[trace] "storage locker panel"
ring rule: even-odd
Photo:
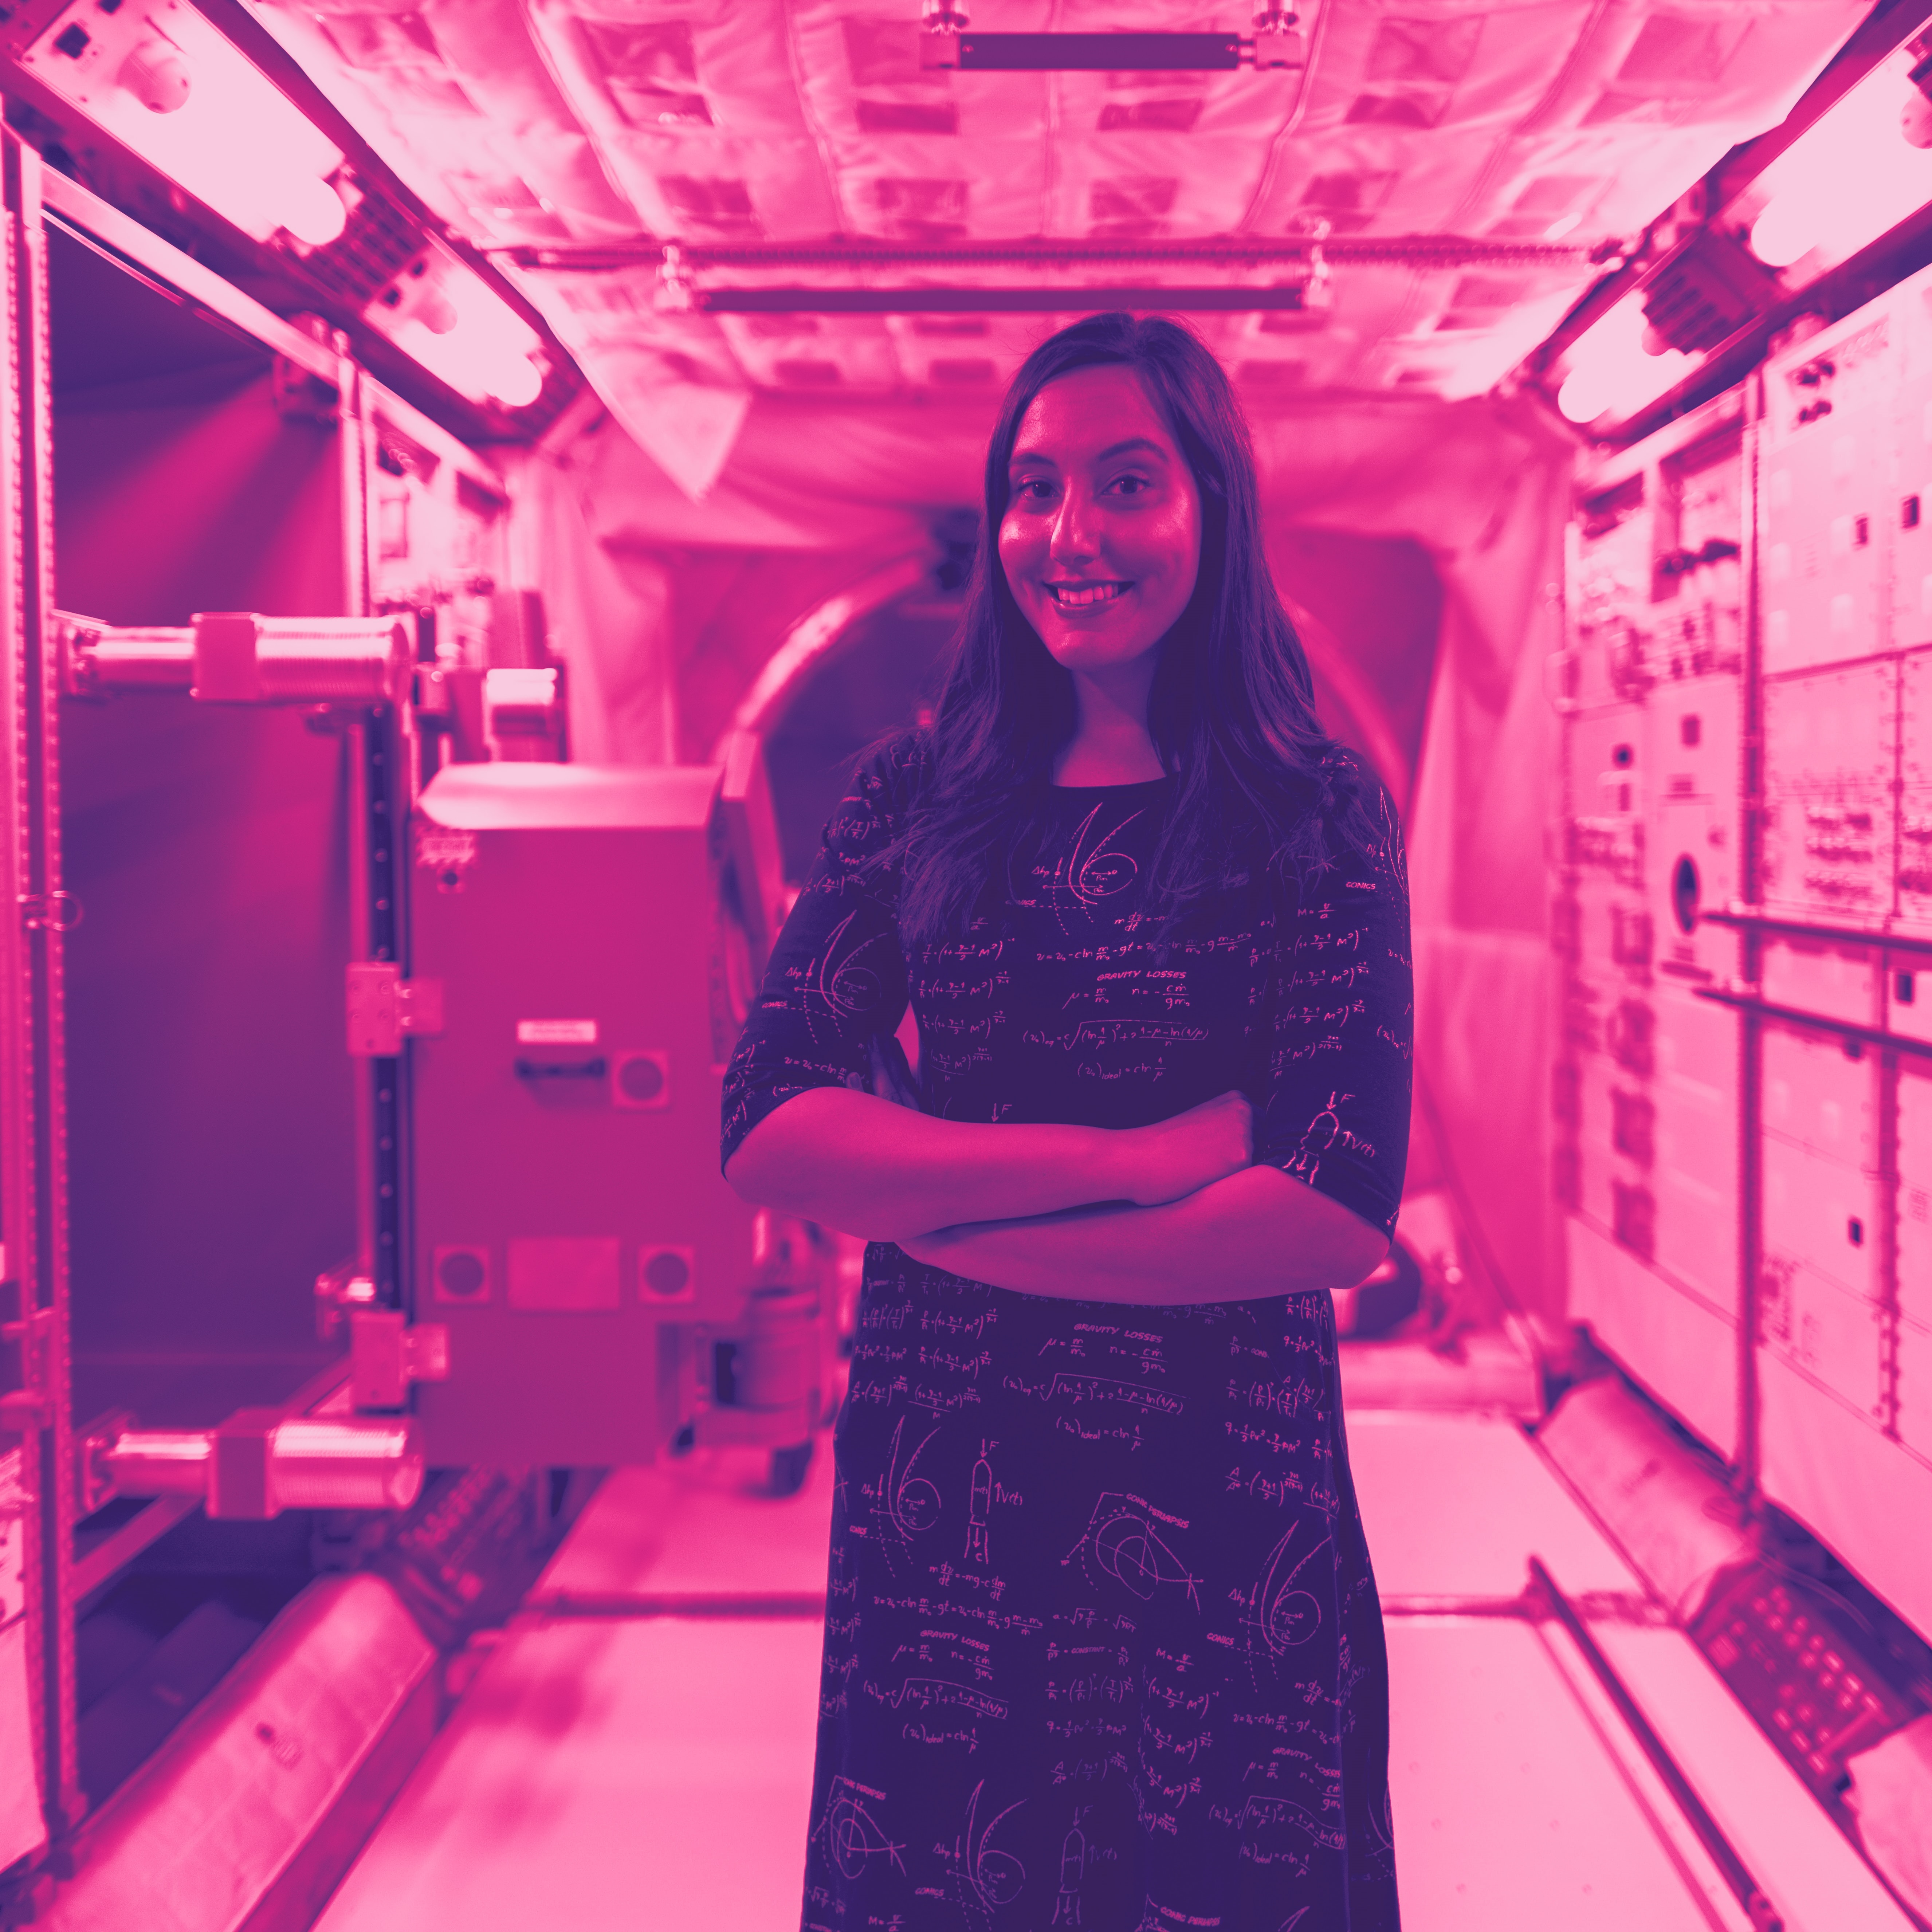
[[[1734,1012],[1664,987],[1656,1000],[1658,1078],[1652,1089],[1655,1137],[1656,1262],[1660,1268],[1714,1306],[1734,1316],[1738,1294],[1738,1144],[1735,1095],[1738,1067],[1738,1021]]]
[[[1907,1060],[1901,1068],[1898,1084],[1898,1191],[1897,1203],[1898,1295],[1902,1316],[1932,1330],[1932,1064]]]
[[[1932,1537],[1903,1532],[1904,1527],[1932,1521],[1932,1468],[1874,1426],[1870,1418],[1822,1389],[1772,1351],[1759,1350],[1760,1478],[1766,1496],[1802,1522],[1916,1629],[1932,1629]]]
[[[1762,1145],[1763,1245],[1766,1265],[1803,1265],[1877,1307],[1885,1299],[1880,1223],[1881,1194],[1878,1177],[1767,1136]]]
[[[1894,661],[1882,659],[1774,680],[1764,689],[1765,795],[1762,866],[1765,898],[1772,904],[1842,921],[1877,921],[1892,910],[1898,675]]]
[[[1760,1333],[1763,1349],[1882,1428],[1889,1415],[1889,1323],[1883,1308],[1868,1298],[1849,1292],[1816,1269],[1769,1252],[1768,1249],[1760,1292]]]
[[[1774,359],[1766,366],[1762,465],[1764,517],[1762,539],[1763,662],[1767,674],[1864,657],[1888,644],[1884,603],[1892,517],[1890,471],[1899,375],[1897,328],[1886,302],[1880,301]]]
[[[1886,509],[1892,552],[1892,644],[1906,648],[1932,642],[1932,313],[1926,302],[1932,279],[1922,272],[1891,290],[1886,299],[1900,333],[1899,380]]]
[[[1863,1025],[1871,1024],[1881,1010],[1880,960],[1874,947],[1779,934],[1762,940],[1760,953],[1760,982],[1765,999],[1771,1003]]]
[[[1900,661],[1898,880],[1898,914],[1902,923],[1932,930],[1932,648],[1907,652]],[[1932,494],[1925,498],[1928,516],[1932,516]]]
[[[1654,1108],[1646,1084],[1634,1081],[1600,1055],[1583,1062],[1579,1079],[1580,1100],[1578,1210],[1647,1260],[1655,1249],[1654,1152]]]
[[[1605,1237],[1719,1310],[1734,1316],[1737,1291],[1736,1132],[1730,1092],[1736,1069],[1736,1020],[1732,1014],[1665,989],[1618,999],[1605,1016],[1604,1050],[1582,1056],[1576,1072],[1577,1160],[1575,1207]]]
[[[1769,1024],[1762,1034],[1762,1120],[1767,1132],[1788,1144],[1834,1162],[1875,1172],[1880,1164],[1879,1064],[1877,1054],[1854,1039],[1818,1031]]]
[[[1727,1458],[1736,1454],[1736,1334],[1734,1323],[1677,1288],[1597,1230],[1573,1218],[1565,1222],[1572,1316],[1588,1324],[1598,1342],[1697,1435]]]

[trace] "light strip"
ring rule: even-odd
[[[1632,290],[1568,346],[1564,357],[1568,371],[1556,397],[1558,410],[1570,422],[1582,427],[1607,416],[1624,418],[1661,396],[1700,365],[1702,358],[1664,347],[1654,354],[1647,345],[1647,328],[1639,290]]]
[[[1796,284],[1803,285],[1879,238],[1932,200],[1932,152],[1910,144],[1900,126],[1904,111],[1922,98],[1908,76],[1916,63],[1910,50],[1901,48],[1846,94],[1758,176],[1741,205],[1756,208],[1750,230],[1750,248],[1768,266],[1793,271]]]
[[[1236,313],[1276,310],[1319,314],[1304,284],[1268,287],[1141,285],[1100,286],[992,286],[819,289],[795,287],[700,289],[692,291],[692,305],[698,312],[712,314],[1053,314],[1110,310]]]
[[[254,239],[265,242],[285,232],[306,247],[322,246],[343,232],[347,209],[330,182],[345,160],[342,151],[193,7],[179,0],[106,6],[101,0],[73,0],[20,56],[20,66],[52,92],[172,182]]]

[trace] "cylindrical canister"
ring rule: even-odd
[[[738,1400],[740,1406],[755,1409],[778,1409],[798,1403],[816,1390],[819,1376],[819,1293],[815,1286],[779,1285],[754,1288],[749,1298],[746,1329],[737,1358]]]

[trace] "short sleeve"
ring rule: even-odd
[[[1265,1100],[1256,1126],[1257,1158],[1315,1187],[1384,1232],[1393,1232],[1402,1192],[1410,1124],[1413,1047],[1413,978],[1406,860],[1399,823],[1389,796],[1378,786],[1364,802],[1376,835],[1293,890],[1276,927],[1274,998]]]
[[[907,968],[897,925],[898,868],[874,863],[898,836],[912,787],[923,764],[920,740],[911,736],[896,741],[863,764],[824,830],[821,850],[775,944],[760,989],[724,1076],[721,1161],[727,1163],[752,1128],[786,1100],[813,1088],[869,1084],[872,1041],[896,1030],[908,1004]]]

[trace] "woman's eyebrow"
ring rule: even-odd
[[[1164,461],[1168,459],[1168,452],[1150,438],[1137,436],[1122,440],[1096,453],[1093,460],[1102,463],[1130,451],[1149,452]],[[1027,464],[1036,464],[1057,469],[1059,466],[1052,456],[1040,450],[1017,450],[1010,459],[1010,470]]]

